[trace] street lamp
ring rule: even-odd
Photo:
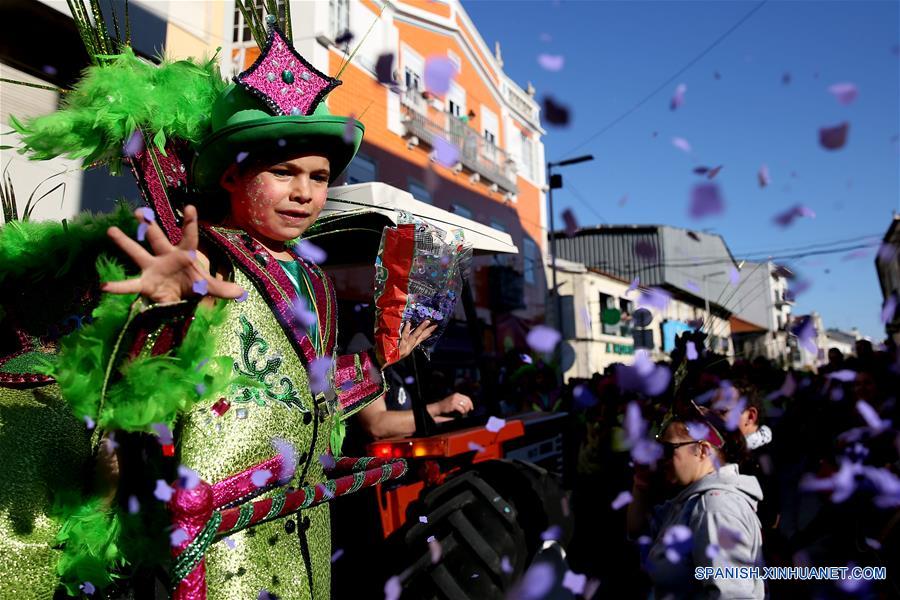
[[[547,163],[547,174],[549,182],[548,196],[550,219],[550,242],[552,281],[552,290],[555,307],[556,317],[556,322],[561,334],[563,329],[562,316],[562,307],[559,298],[557,278],[556,259],[557,254],[556,249],[556,240],[554,220],[553,189],[561,189],[563,186],[561,174],[552,174],[553,167],[562,167],[594,160],[593,155],[583,155],[560,161]]]

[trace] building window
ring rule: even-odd
[[[350,29],[350,7],[349,0],[329,0],[329,23],[331,38],[333,40],[339,37]]]
[[[474,215],[470,209],[460,204],[452,204],[451,207],[453,213],[465,218],[469,219],[473,219]]]
[[[349,184],[372,182],[376,180],[377,166],[375,161],[362,154],[357,154],[347,169],[346,183]]]
[[[532,284],[536,284],[536,275],[537,269],[540,264],[538,246],[529,238],[524,238],[523,245],[523,277],[526,283]]]
[[[413,196],[417,200],[431,204],[432,202],[431,194],[427,187],[418,181],[413,180],[409,180],[408,186],[408,190]]]
[[[493,218],[490,221],[490,227],[502,232],[508,233],[507,227],[501,222]]]
[[[525,132],[521,132],[521,152],[520,161],[522,165],[524,175],[530,179],[534,179],[533,172],[533,143],[531,137],[526,135]]]
[[[253,38],[249,27],[246,23],[242,12],[235,3],[232,41],[235,43],[242,43],[253,42]],[[267,14],[263,6],[263,0],[255,0],[254,5],[254,10],[262,21]],[[276,0],[276,7],[279,18],[283,19],[285,13],[284,4],[284,0]]]
[[[448,59],[455,65],[456,71],[456,75],[460,74],[462,65],[460,57],[456,53],[451,50],[447,50],[447,55]]]

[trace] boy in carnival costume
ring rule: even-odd
[[[162,506],[171,525],[162,531],[174,559],[167,572],[175,598],[256,598],[263,589],[280,598],[325,598],[330,596],[330,531],[328,499],[404,474],[403,462],[339,458],[343,421],[386,391],[376,360],[367,353],[336,357],[336,301],[332,284],[311,258],[313,247],[295,241],[314,224],[326,201],[328,187],[347,166],[358,149],[365,129],[359,121],[331,115],[322,100],[340,82],[321,73],[298,55],[270,15],[262,55],[226,87],[210,64],[168,63],[155,71],[128,51],[88,71],[61,113],[22,124],[13,121],[33,157],[86,156],[88,164],[139,138],[128,159],[151,208],[137,209],[137,242],[122,230],[135,230],[120,213],[108,236],[140,271],[130,280],[115,262],[98,261],[104,294],[92,314],[94,320],[59,340],[59,354],[20,375],[36,377],[33,387],[58,389],[76,417],[96,426],[90,441],[104,486],[83,485],[74,507],[43,511],[60,522],[56,571],[70,592],[113,584],[122,565],[155,567],[153,518]],[[120,87],[123,80],[151,87],[168,102],[191,87],[183,109],[166,105],[156,112],[153,98]],[[0,249],[16,235],[43,243],[71,235],[75,222],[62,230],[43,228],[43,238],[23,226],[0,238]],[[435,331],[428,323],[402,332],[400,355],[405,356]],[[112,113],[122,96],[145,104],[117,120]],[[200,200],[201,213],[176,199],[192,196]],[[11,532],[0,547],[11,550],[19,540]],[[60,491],[53,489],[42,501],[59,503]],[[195,147],[191,162],[188,157],[179,135]],[[102,42],[106,32],[80,23]],[[33,256],[36,245],[12,257]],[[93,147],[78,147],[77,141],[92,140]],[[330,480],[343,469],[350,474]]]

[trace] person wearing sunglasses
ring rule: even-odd
[[[635,475],[632,503],[628,507],[629,532],[650,534],[641,538],[649,544],[644,566],[653,583],[653,598],[765,598],[765,587],[761,579],[694,578],[696,567],[761,567],[763,562],[761,525],[755,511],[763,493],[755,477],[740,474],[738,466],[747,449],[740,431],[728,432],[720,416],[692,403],[689,408],[665,422],[657,439],[662,448],[662,457],[657,466],[658,472],[675,491],[675,496],[649,511],[654,493],[649,473],[638,471]]]

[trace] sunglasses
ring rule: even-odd
[[[672,442],[659,441],[663,448],[663,459],[673,459],[676,449],[682,446],[702,443],[698,440],[693,441],[683,442],[676,443]]]

